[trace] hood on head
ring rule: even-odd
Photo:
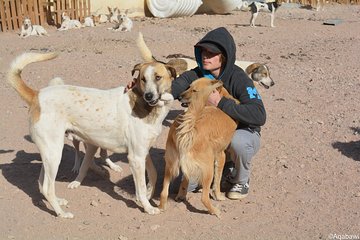
[[[197,62],[199,67],[202,71],[205,77],[212,79],[214,78],[209,72],[202,69],[201,53],[201,49],[203,46],[207,47],[211,52],[211,47],[215,52],[218,48],[222,52],[226,59],[225,66],[220,74],[219,79],[225,77],[230,74],[235,62],[236,58],[236,47],[235,42],[232,36],[225,27],[219,27],[209,32],[194,46],[195,56]]]

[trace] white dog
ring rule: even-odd
[[[84,20],[83,28],[84,27],[93,27],[95,26],[93,18],[93,16],[89,16],[90,17],[86,17]]]
[[[120,22],[115,25],[115,26],[111,28],[107,28],[110,30],[117,31],[131,31],[132,27],[133,27],[133,23],[131,19],[127,16],[128,14],[128,10],[124,11],[119,12],[119,16]]]
[[[45,35],[48,36],[48,34],[47,32],[42,26],[38,25],[32,25],[30,18],[26,17],[25,18],[23,21],[23,24],[21,28],[21,30],[20,37],[25,38],[29,37],[30,36],[41,36]]]
[[[118,8],[117,7],[113,8],[112,8],[108,6],[109,15],[110,17],[109,19],[110,23],[119,23],[119,16],[120,12]]]
[[[85,157],[81,168],[87,169],[93,158],[98,146],[116,153],[127,151],[129,163],[134,180],[137,198],[146,212],[150,214],[159,214],[160,210],[150,204],[148,199],[152,196],[156,182],[157,174],[149,155],[149,150],[162,130],[162,123],[168,113],[173,97],[170,93],[172,79],[176,77],[175,69],[158,62],[150,62],[152,59],[135,66],[132,72],[139,72],[134,88],[124,93],[125,87],[121,87],[105,90],[66,85],[48,86],[38,91],[28,87],[21,77],[21,73],[25,66],[31,63],[53,59],[58,55],[54,53],[24,53],[16,58],[12,64],[8,76],[8,81],[29,106],[30,131],[32,139],[39,149],[43,163],[39,178],[40,190],[55,211],[58,216],[65,218],[72,218],[73,214],[65,211],[59,206],[68,204],[66,200],[57,197],[55,193],[55,179],[61,159],[65,133],[68,129],[81,138],[87,145]],[[146,186],[145,167],[149,175],[149,185],[148,192]]]
[[[82,24],[77,20],[71,20],[69,16],[68,17],[64,11],[62,14],[62,23],[60,28],[56,30],[61,31],[77,28],[81,28],[82,26]]]

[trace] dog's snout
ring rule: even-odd
[[[152,100],[154,96],[153,93],[149,92],[147,93],[145,93],[145,100],[150,101]]]

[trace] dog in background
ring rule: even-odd
[[[64,11],[62,14],[62,22],[61,27],[56,30],[61,31],[68,30],[76,28],[81,28],[82,26],[82,25],[79,20],[74,20],[70,19],[70,18]]]
[[[94,27],[95,25],[94,21],[94,17],[93,16],[89,16],[84,19],[83,27]]]
[[[47,32],[42,26],[38,25],[32,25],[31,21],[29,17],[25,17],[23,21],[23,23],[21,27],[20,37],[22,38],[26,38],[30,36],[48,36],[48,34]]]
[[[109,22],[109,16],[105,14],[101,14],[97,15],[92,15],[95,26],[97,24],[101,24]]]
[[[244,1],[240,9],[243,11],[251,11],[250,27],[256,27],[255,25],[255,21],[260,11],[261,12],[270,13],[271,18],[270,23],[270,27],[275,27],[274,23],[275,15],[275,11],[281,6],[281,2],[280,0],[277,0],[269,2],[255,1]]]
[[[117,7],[113,8],[112,8],[108,6],[107,8],[108,8],[110,18],[109,16],[109,19],[110,23],[118,23],[120,22],[119,18],[120,12],[118,8]]]
[[[170,181],[179,174],[180,168],[184,175],[176,200],[185,200],[190,178],[193,182],[197,182],[203,187],[201,200],[208,210],[210,214],[214,214],[219,217],[221,211],[212,205],[209,197],[212,180],[213,197],[217,200],[225,200],[224,196],[220,191],[220,182],[225,161],[225,151],[229,144],[236,129],[237,122],[218,108],[213,106],[206,106],[208,97],[212,91],[219,89],[222,96],[231,98],[235,101],[226,90],[222,86],[222,82],[218,80],[210,80],[206,78],[200,78],[192,83],[188,89],[181,96],[181,102],[188,105],[188,109],[176,118],[170,128],[166,144],[165,157],[165,170],[163,188],[160,198],[160,209],[166,209],[167,205],[168,192]]]
[[[117,31],[131,31],[133,24],[132,20],[128,17],[128,8],[127,10],[119,12],[119,18],[120,22],[115,25],[115,26],[111,28],[107,28],[110,30]]]

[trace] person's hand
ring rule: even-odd
[[[207,100],[208,105],[217,106],[221,99],[221,96],[217,90],[213,90],[210,94],[208,98],[208,102]]]
[[[129,82],[126,87],[125,86],[124,93],[125,93],[129,91],[131,89],[136,85],[136,81],[135,80],[137,79],[133,79],[133,81]]]

